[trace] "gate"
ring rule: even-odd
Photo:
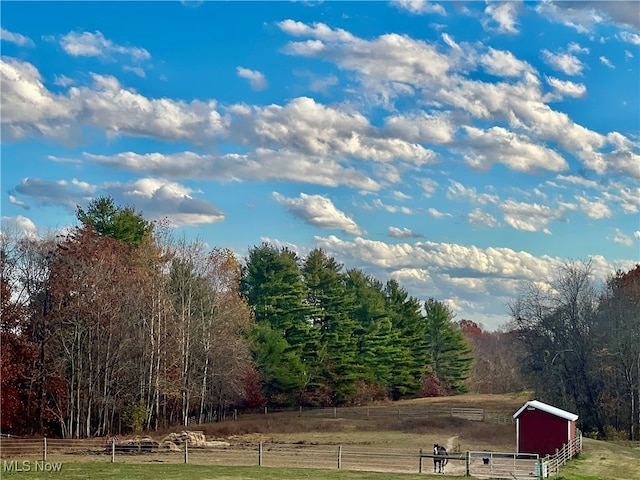
[[[526,479],[539,478],[539,454],[487,452],[468,452],[468,474],[474,477],[483,478]]]

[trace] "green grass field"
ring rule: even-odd
[[[135,464],[87,463],[63,463],[61,472],[35,472],[35,465],[31,465],[32,469],[28,472],[0,472],[0,478],[26,478],[35,480],[56,479],[79,479],[150,480],[281,480],[327,480],[331,479],[342,480],[412,480],[434,478],[443,478],[430,475],[368,472],[291,468],[255,467],[234,467],[169,464],[163,465]]]

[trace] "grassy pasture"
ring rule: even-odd
[[[511,416],[529,397],[523,396],[465,395],[451,398],[420,399],[370,407],[390,411],[398,407],[404,415],[373,415],[369,418],[341,417],[339,408],[335,419],[331,417],[299,416],[297,412],[242,415],[235,421],[193,426],[192,430],[201,430],[211,439],[225,440],[234,445],[255,445],[259,442],[300,445],[340,445],[375,450],[400,448],[409,450],[430,449],[434,442],[447,445],[449,451],[481,450],[511,452],[515,450],[515,425],[511,423],[501,425],[490,422],[480,422],[443,416],[423,417],[410,414],[430,408],[474,407]],[[113,464],[105,462],[89,462],[80,457],[77,462],[65,462],[61,472],[6,472],[0,469],[0,478],[61,479],[153,479],[202,480],[206,479],[287,480],[301,479],[320,480],[384,480],[403,480],[444,478],[430,474],[432,466],[425,460],[423,473],[383,473],[333,469],[297,468],[293,461],[290,468],[259,466],[184,465],[177,460],[173,463],[164,463],[133,457]],[[564,467],[559,480],[640,480],[640,444],[620,444],[584,439],[584,453]],[[452,478],[458,470],[451,468],[445,477]],[[168,430],[152,435],[161,439]],[[171,431],[181,431],[180,426]]]

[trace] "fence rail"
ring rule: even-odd
[[[141,441],[137,443],[117,444],[115,437],[110,439],[101,438],[84,440],[0,438],[0,471],[5,472],[18,468],[25,461],[42,468],[56,469],[65,463],[94,461],[99,462],[138,463],[156,462],[171,463],[188,463],[204,465],[298,467],[410,473],[427,471],[431,466],[423,466],[423,461],[439,458],[422,450],[376,448],[359,446],[264,443],[254,444],[242,444],[214,447],[199,447],[190,445],[188,441],[173,449]],[[473,476],[478,478],[539,479],[557,475],[561,466],[582,450],[582,437],[579,433],[573,442],[566,445],[554,455],[540,459],[534,454],[503,453],[497,452],[474,452],[452,453],[445,457],[448,461],[447,474]]]
[[[539,474],[541,478],[545,478],[558,475],[560,472],[560,467],[573,458],[573,457],[582,452],[582,434],[580,430],[576,430],[575,438],[565,445],[553,455],[547,456],[540,460]]]

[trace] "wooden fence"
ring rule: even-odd
[[[545,478],[558,475],[560,472],[560,467],[573,458],[573,457],[582,452],[582,434],[580,430],[576,430],[576,435],[574,439],[565,445],[553,455],[547,456],[540,460],[539,472],[539,478]]]

